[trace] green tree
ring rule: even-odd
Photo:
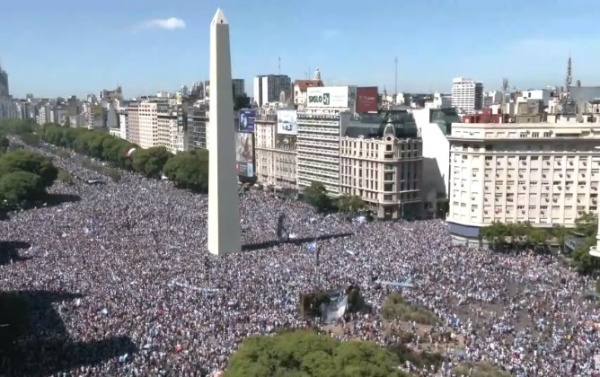
[[[164,147],[152,147],[152,148],[137,150],[133,156],[133,166],[134,170],[150,178],[159,178],[167,161],[174,156]]]
[[[0,154],[6,152],[8,149],[10,145],[10,143],[8,139],[5,134],[0,133]]]
[[[575,220],[576,228],[575,230],[580,233],[587,237],[594,236],[596,235],[598,228],[598,218],[595,214],[591,213],[585,213]]]
[[[319,182],[312,182],[311,185],[302,192],[305,201],[312,206],[318,211],[323,212],[331,210],[333,206],[333,203],[327,192],[327,190],[323,184]]]
[[[22,171],[38,175],[40,179],[40,183],[44,189],[52,185],[58,176],[58,171],[57,169],[48,158],[33,152],[21,150],[6,153],[0,157],[0,176],[10,173]]]
[[[208,192],[208,151],[204,149],[198,149],[191,151],[181,152],[170,158],[164,166],[164,173],[166,177],[172,181],[176,182],[179,187],[185,188],[200,192]]]
[[[235,111],[239,111],[240,109],[249,108],[250,106],[250,98],[245,95],[241,95],[243,96],[238,96],[234,97],[234,109]]]
[[[41,177],[31,172],[21,171],[16,171],[3,174],[0,177],[0,197],[2,198],[5,207],[11,208],[25,202],[40,199],[45,192],[45,188],[41,181]]]
[[[398,364],[393,354],[372,342],[340,342],[330,337],[318,334],[312,331],[301,330],[292,332],[286,332],[273,336],[248,337],[230,360],[224,377],[348,377],[362,376],[367,377],[400,377],[408,376],[397,369]]]
[[[347,195],[339,198],[337,202],[337,206],[340,211],[347,212],[356,212],[362,209],[364,206],[363,199],[359,196],[353,196]]]
[[[39,136],[33,133],[25,133],[21,135],[20,136],[21,140],[26,144],[31,146],[35,146],[39,145],[40,140]]]

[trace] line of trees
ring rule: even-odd
[[[46,189],[53,184],[58,175],[58,170],[49,159],[39,154],[23,150],[9,150],[10,143],[8,139],[4,134],[0,134],[0,210],[5,211],[19,208],[23,208],[45,199],[47,193]]]
[[[337,198],[333,198],[328,195],[327,190],[323,184],[319,182],[312,182],[310,186],[305,189],[302,193],[303,200],[314,207],[317,211],[322,212],[339,211],[353,213],[358,212],[364,209],[364,203],[360,196],[352,196],[348,195]]]
[[[576,225],[572,230],[561,226],[548,228],[533,227],[529,222],[517,223],[509,223],[495,222],[488,226],[481,229],[480,235],[481,239],[489,243],[490,247],[494,249],[512,248],[516,246],[531,248],[553,244],[557,244],[563,250],[567,236],[578,234],[586,240],[571,253],[571,260],[575,268],[584,273],[588,273],[600,269],[600,262],[589,254],[589,250],[591,246],[596,244],[596,237],[598,226],[598,219],[596,215],[591,213],[585,213],[575,221]]]
[[[137,172],[149,178],[161,178],[163,174],[180,187],[206,193],[208,189],[208,152],[201,149],[173,154],[163,147],[156,147],[144,149],[130,142],[103,132],[78,128],[71,128],[52,123],[39,126],[31,121],[11,119],[0,123],[0,132],[17,135],[25,143],[33,146],[38,145],[41,141],[82,154],[95,159],[108,163],[112,166],[124,170]],[[135,149],[133,155],[128,155],[128,151]],[[119,177],[112,177],[115,181]]]

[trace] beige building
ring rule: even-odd
[[[142,148],[149,148],[159,146],[163,146],[173,153],[180,151],[188,150],[187,133],[183,123],[183,113],[179,111],[175,100],[144,99],[138,102],[132,102],[127,110],[127,127],[126,132],[128,141],[137,144]]]
[[[600,129],[593,127],[598,124],[567,122],[556,116],[548,116],[550,123],[532,123],[478,124],[456,123],[452,125],[450,140],[450,210],[447,220],[450,232],[457,241],[479,244],[479,229],[496,221],[508,223],[513,222],[530,222],[533,226],[548,227],[555,225],[574,226],[577,218],[585,212],[598,212],[598,189],[600,178],[600,151],[595,149],[600,143]]]
[[[140,103],[138,112],[139,116],[139,144],[141,148],[149,148],[158,145],[158,130],[157,107],[157,102],[144,101]]]
[[[127,135],[126,139],[130,142],[136,144],[140,144],[139,112],[140,108],[140,102],[131,102],[127,110],[127,118],[128,120],[126,134]]]
[[[269,108],[267,109],[260,109],[255,118],[255,155],[256,173],[257,181],[276,190],[289,189],[295,190],[297,185],[296,178],[296,135],[278,133],[277,108]]]
[[[422,208],[420,191],[422,179],[422,141],[418,134],[417,127],[412,114],[399,111],[386,114],[383,122],[379,114],[365,115],[359,120],[351,119],[340,142],[340,195],[359,195],[370,209],[377,214],[378,218],[394,219],[403,218],[415,218],[421,216]]]

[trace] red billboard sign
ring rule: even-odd
[[[356,104],[356,113],[360,113],[375,112],[378,110],[378,87],[357,87]]]

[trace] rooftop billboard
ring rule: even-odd
[[[278,110],[277,113],[277,135],[297,135],[298,130],[297,121],[297,114],[296,110]]]
[[[357,87],[356,106],[356,113],[362,114],[363,113],[374,112],[378,111],[378,87]]]
[[[250,178],[254,177],[254,134],[246,132],[238,132],[236,135],[236,165],[238,176],[246,177]]]
[[[255,119],[256,115],[256,110],[252,109],[244,109],[240,110],[239,117],[239,126],[238,130],[241,132],[254,132]]]
[[[349,108],[354,111],[356,100],[356,86],[332,86],[330,87],[307,87],[307,108]]]

